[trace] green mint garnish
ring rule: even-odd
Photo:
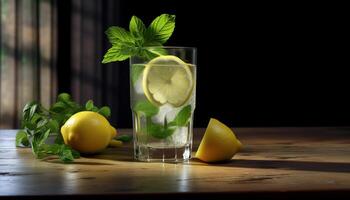
[[[172,122],[170,122],[168,126],[186,126],[188,123],[191,116],[191,105],[186,105],[188,106],[183,107]]]
[[[21,145],[25,146],[29,146],[30,143],[29,142],[26,132],[22,130],[20,130],[16,135],[16,146],[21,146]]]
[[[133,111],[137,113],[139,115],[144,115],[146,118],[146,123],[147,129],[143,131],[151,135],[156,138],[161,139],[163,139],[172,135],[177,127],[180,127],[187,126],[192,113],[191,106],[192,105],[188,105],[182,108],[176,116],[171,122],[168,122],[167,118],[165,116],[164,123],[162,124],[155,123],[152,121],[152,117],[157,114],[158,114],[159,110],[159,108],[150,103],[150,102],[146,100],[144,101],[140,101],[135,104],[133,108]]]
[[[116,137],[116,141],[117,140],[124,142],[130,142],[131,141],[133,137],[130,135],[120,135]]]
[[[176,128],[174,127],[169,127],[158,124],[153,123],[151,118],[148,117],[147,120],[147,133],[151,135],[156,138],[161,139],[167,138],[167,137],[171,136],[174,132]]]
[[[158,43],[163,44],[169,39],[173,32],[175,27],[175,15],[162,14],[154,20],[153,21],[150,26],[146,30],[144,35],[146,44],[151,44],[151,46],[157,46],[153,43]]]
[[[166,51],[160,47],[169,39],[173,32],[175,27],[175,15],[163,14],[158,17],[152,21],[152,22],[147,28],[144,24],[138,17],[134,16],[131,19],[129,26],[129,31],[125,30],[124,28],[113,26],[107,29],[106,34],[112,46],[105,54],[102,63],[107,63],[126,60],[132,56],[137,56],[145,58],[150,59],[160,55],[165,55]],[[145,47],[149,47],[151,46],[159,46],[159,47],[150,49]]]
[[[159,108],[155,106],[148,101],[144,100],[146,101],[141,101],[137,102],[133,108],[133,110],[137,112],[142,113],[147,117],[151,117],[158,113],[159,112]]]
[[[142,20],[135,16],[132,16],[129,26],[129,29],[132,35],[135,39],[136,42],[140,42],[142,44],[143,41],[140,40],[143,40],[144,33],[146,29],[146,27]]]

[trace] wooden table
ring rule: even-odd
[[[344,128],[236,128],[235,132],[245,146],[243,150],[230,161],[225,163],[207,164],[194,159],[187,164],[157,163],[146,163],[134,161],[132,157],[132,145],[128,144],[121,148],[109,149],[102,154],[79,159],[70,164],[64,164],[56,159],[35,160],[29,148],[16,148],[14,144],[15,130],[0,130],[0,199],[11,197],[15,199],[29,197],[36,199],[68,199],[77,198],[96,199],[99,194],[105,199],[215,199],[222,199],[226,197],[232,199],[257,197],[284,198],[320,197],[325,198],[350,197],[350,128]],[[195,129],[194,150],[197,146],[205,129]],[[131,130],[119,130],[123,134],[129,134]]]

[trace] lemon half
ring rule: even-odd
[[[191,95],[193,88],[194,83],[193,79],[193,75],[190,69],[188,64],[187,64],[179,58],[171,55],[161,56],[155,58],[148,63],[145,68],[143,75],[143,80],[142,84],[144,92],[149,101],[156,106],[160,106],[164,104],[168,103],[176,107],[183,105],[188,100]]]
[[[242,144],[236,137],[233,131],[228,127],[224,124],[217,120],[213,118],[211,118],[209,123],[195,156],[199,159],[206,162],[215,162],[229,160],[242,148]]]

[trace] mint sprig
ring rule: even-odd
[[[150,103],[149,101],[145,100],[143,101],[135,102],[137,103],[133,106],[133,110],[146,116],[147,117],[151,117],[155,115],[159,112],[159,108]]]
[[[153,45],[153,42],[158,42],[162,44],[166,42],[169,39],[173,32],[175,27],[175,15],[171,15],[163,14],[161,15],[155,19],[153,21],[150,26],[149,26],[145,32],[145,42]]]
[[[164,119],[164,123],[162,124],[155,123],[152,121],[152,117],[159,113],[159,108],[155,106],[145,99],[144,101],[135,102],[137,103],[133,106],[133,111],[137,113],[139,116],[142,115],[146,117],[146,126],[147,126],[145,130],[141,130],[143,131],[158,139],[163,139],[168,137],[172,135],[177,127],[180,127],[187,126],[188,123],[192,113],[191,105],[187,105],[185,106],[180,110],[172,121],[168,123],[168,121],[166,117]]]
[[[48,109],[44,107],[38,102],[29,102],[24,106],[22,114],[22,121],[21,123],[22,129],[17,132],[16,137],[16,146],[31,147],[35,157],[40,159],[52,155],[57,155],[62,161],[67,162],[75,160],[73,159],[79,157],[79,153],[64,143],[60,131],[60,127],[74,114],[80,111],[91,111],[99,113],[107,118],[110,116],[110,108],[106,106],[99,108],[95,106],[92,100],[87,101],[85,105],[81,105],[72,100],[70,95],[66,93],[62,93],[57,97],[57,101]],[[53,144],[47,144],[48,136],[57,136]]]
[[[138,41],[142,39],[143,39],[144,31],[145,33],[146,28],[145,24],[142,21],[142,20],[135,16],[132,16],[131,21],[130,19],[129,29],[133,37]]]
[[[192,113],[191,109],[191,105],[186,105],[188,106],[183,107],[176,116],[173,121],[168,124],[168,126],[187,126],[188,123]]]
[[[112,46],[105,54],[102,63],[107,63],[126,60],[132,56],[137,56],[142,57],[146,59],[150,59],[160,55],[165,55],[166,51],[161,47],[171,36],[174,30],[175,26],[175,15],[166,14],[162,14],[152,21],[152,22],[146,29],[146,27],[142,20],[135,16],[132,17],[129,26],[129,32],[123,28],[115,26],[109,27],[106,32],[105,32]],[[157,48],[148,49],[144,47],[149,47],[151,46],[157,46]]]

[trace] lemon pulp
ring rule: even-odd
[[[184,105],[191,95],[193,88],[194,83],[193,79],[193,75],[188,64],[183,61],[179,58],[171,55],[161,56],[155,58],[149,62],[146,66],[144,71],[143,76],[142,84],[145,95],[150,102],[156,106],[160,106],[168,103],[176,107]]]

